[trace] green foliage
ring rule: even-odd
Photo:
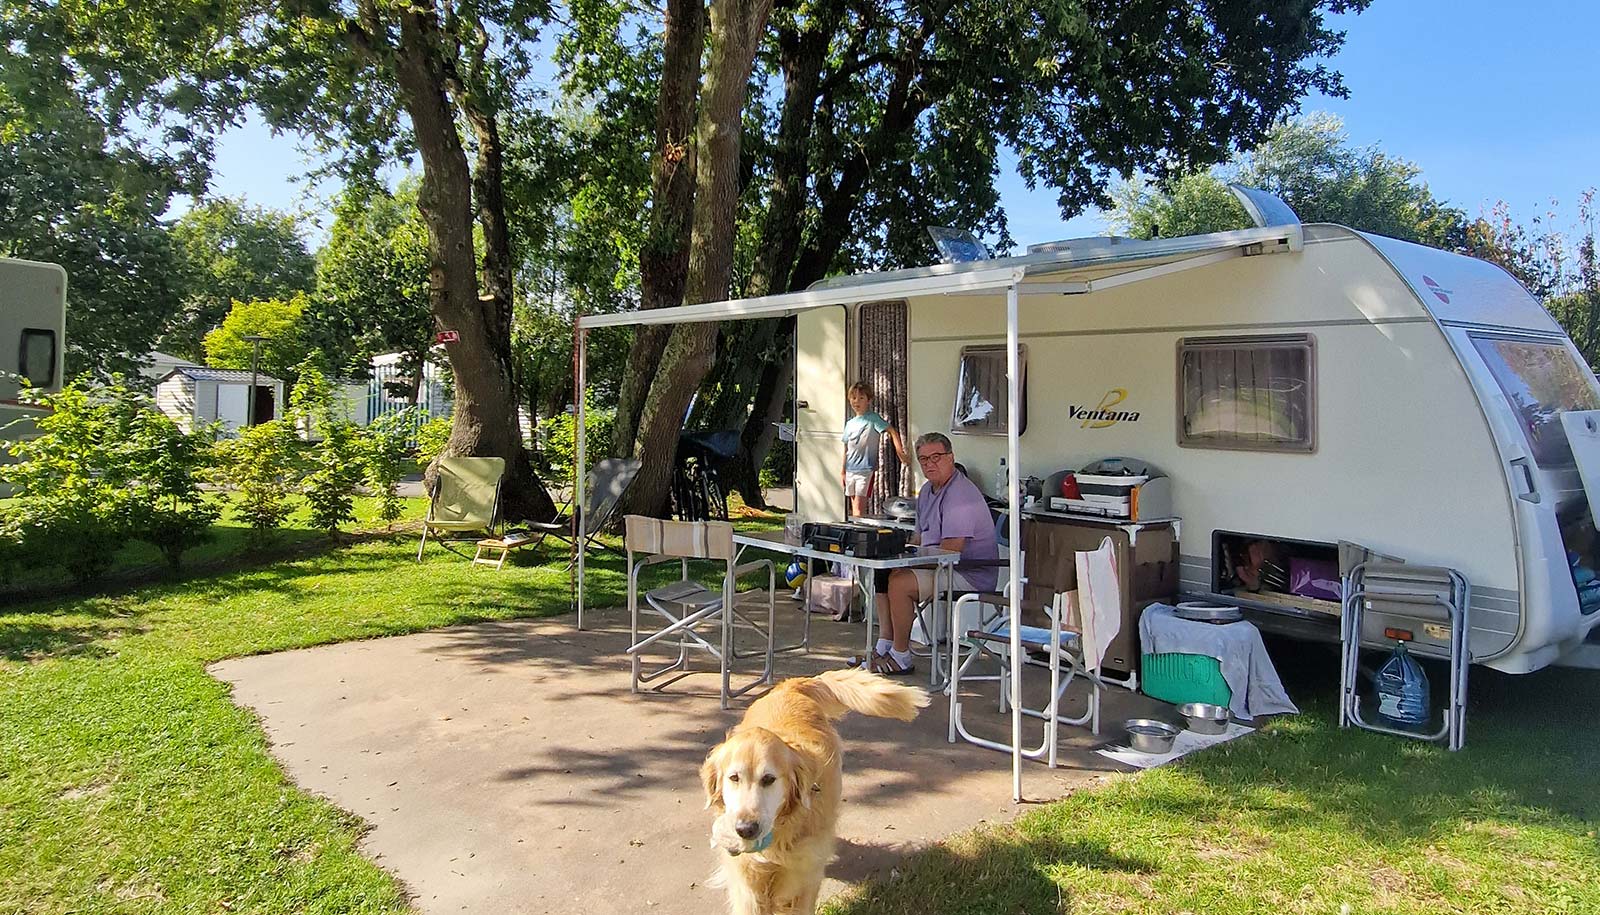
[[[308,303],[305,295],[298,294],[287,300],[236,301],[220,326],[205,335],[204,342],[207,364],[219,368],[248,370],[252,368],[253,344],[243,338],[250,335],[259,335],[268,338],[260,342],[260,372],[282,379],[293,378],[296,367],[305,360],[308,351],[301,322]]]
[[[233,303],[289,298],[313,288],[315,264],[300,233],[300,221],[291,215],[225,198],[196,205],[177,220],[170,233],[182,259],[184,290],[180,311],[161,345],[167,351],[195,360],[205,358],[202,337],[228,315]]]
[[[338,531],[339,526],[354,520],[354,498],[356,488],[364,476],[360,438],[354,425],[338,419],[325,427],[323,436],[312,448],[308,457],[310,469],[302,481],[302,491],[310,511],[313,526],[332,535]]]
[[[403,509],[403,501],[398,494],[398,483],[407,471],[406,455],[410,436],[422,417],[422,412],[415,407],[382,415],[366,426],[358,440],[358,448],[367,486],[378,503],[378,517],[388,525],[398,519]]]
[[[431,465],[447,448],[453,425],[453,419],[448,415],[430,419],[420,425],[416,433],[418,459],[424,466]]]
[[[288,420],[294,428],[301,429],[314,443],[305,457],[309,468],[301,483],[301,488],[311,513],[313,526],[333,535],[341,524],[354,520],[354,491],[364,476],[361,435],[356,427],[336,409],[333,387],[312,361],[308,360],[297,368],[298,380],[291,392]]]
[[[1321,113],[1277,124],[1261,144],[1226,165],[1213,170],[1186,174],[1158,188],[1145,181],[1127,182],[1114,191],[1113,220],[1135,238],[1169,237],[1242,228],[1252,224],[1225,185],[1229,180],[1265,190],[1282,198],[1306,222],[1330,222],[1369,232],[1450,249],[1464,243],[1468,227],[1464,214],[1434,197],[1416,164],[1389,156],[1376,147],[1353,147],[1339,118]]]
[[[417,207],[417,180],[406,179],[395,194],[354,184],[339,200],[329,240],[317,256],[316,287],[304,320],[308,341],[338,373],[366,378],[373,355],[399,351],[415,362],[432,346],[434,321],[430,311],[428,234]]]
[[[63,564],[79,582],[99,578],[129,537],[149,541],[161,549],[169,565],[176,568],[183,552],[204,539],[216,513],[199,492],[199,481],[210,460],[210,438],[206,433],[188,434],[155,408],[152,400],[125,387],[118,378],[108,385],[81,378],[42,400],[52,411],[37,420],[38,436],[12,445],[18,463],[0,468],[0,479],[16,488],[18,495],[9,508],[1,549],[13,563],[25,560]]]
[[[141,409],[134,417],[126,444],[126,457],[133,474],[125,489],[121,509],[126,526],[134,538],[148,542],[160,551],[172,571],[179,567],[183,553],[211,539],[211,527],[220,515],[220,508],[201,493],[200,484],[213,462],[213,441],[208,431],[187,434],[170,418],[155,409]]]
[[[239,492],[233,510],[234,517],[248,524],[258,540],[265,540],[293,511],[300,443],[291,424],[281,419],[242,428],[239,437],[219,444],[221,478]]]
[[[1208,171],[1183,176],[1173,180],[1163,191],[1146,182],[1126,181],[1113,190],[1114,215],[1128,235],[1137,238],[1162,238],[1246,228],[1255,225],[1223,181]]]
[[[576,458],[575,415],[568,412],[561,412],[539,422],[538,428],[539,453],[552,479],[558,481],[571,479]],[[600,409],[591,398],[586,408],[586,454],[590,465],[611,453],[616,414],[614,409]]]
[[[4,176],[0,199],[0,255],[57,263],[69,273],[70,329],[66,340],[68,377],[87,371],[102,377],[136,368],[129,356],[139,356],[151,349],[171,312],[178,290],[179,262],[161,218],[173,198],[178,179],[176,162],[159,152],[149,152],[125,146],[72,100],[58,110],[32,111],[6,87],[0,89],[0,175]],[[0,79],[16,76],[11,57],[0,56]]]
[[[75,579],[82,582],[98,579],[128,536],[118,505],[127,473],[122,446],[128,439],[137,407],[129,391],[119,386],[110,387],[81,378],[42,400],[52,411],[37,420],[38,437],[16,443],[12,449],[19,463],[0,468],[0,479],[14,487],[18,495],[11,507],[17,538],[28,557],[58,556]]]

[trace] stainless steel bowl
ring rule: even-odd
[[[1180,732],[1178,728],[1164,721],[1140,718],[1125,721],[1124,726],[1129,735],[1131,748],[1140,752],[1155,754],[1164,754],[1170,752],[1174,741]]]
[[[1188,729],[1198,734],[1217,735],[1225,732],[1231,720],[1231,713],[1228,707],[1204,703],[1187,703],[1177,707],[1177,711],[1185,719]]]

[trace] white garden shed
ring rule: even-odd
[[[199,425],[221,421],[226,433],[236,433],[240,427],[272,420],[282,416],[285,382],[257,372],[254,423],[250,421],[250,387],[253,375],[249,371],[178,365],[158,380],[155,390],[157,407],[189,432]]]

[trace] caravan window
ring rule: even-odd
[[[1543,466],[1571,465],[1574,460],[1559,415],[1563,412],[1600,409],[1600,401],[1583,371],[1564,343],[1541,342],[1474,335],[1473,343],[1516,413],[1536,461]]]
[[[55,332],[50,329],[29,329],[22,330],[19,348],[19,363],[17,372],[28,380],[32,386],[41,388],[55,385],[54,369],[57,361]]]
[[[1314,389],[1315,367],[1313,339],[1308,335],[1260,337],[1190,338],[1179,341],[1179,444],[1187,446],[1308,452],[1314,450]]]
[[[1006,349],[1005,345],[966,346],[961,351],[956,394],[950,429],[955,433],[1001,435],[1007,434],[1007,406]],[[1026,345],[1019,345],[1019,436],[1025,432],[1027,424],[1027,396]]]

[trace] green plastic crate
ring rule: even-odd
[[[1141,671],[1142,691],[1148,696],[1175,704],[1195,702],[1226,706],[1230,704],[1232,696],[1231,690],[1222,676],[1220,660],[1209,656],[1181,653],[1159,653],[1141,655]]]

